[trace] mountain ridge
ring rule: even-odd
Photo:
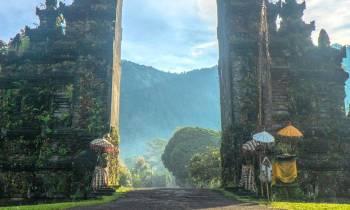
[[[144,152],[148,142],[156,138],[162,138],[166,139],[170,138],[174,130],[179,127],[192,126],[202,127],[216,130],[220,130],[220,115],[219,84],[218,71],[216,66],[209,68],[199,69],[183,73],[173,73],[161,71],[151,67],[138,64],[128,61],[122,61],[122,67],[120,128],[122,157],[126,158],[131,156],[140,155]]]
[[[130,61],[122,60],[121,99],[120,126],[122,158],[143,154],[146,150],[147,142],[157,138],[169,139],[174,131],[180,127],[190,126],[207,128],[215,130],[220,130],[220,103],[218,70],[217,66],[208,68],[198,69],[182,73],[174,73],[162,71],[150,66],[141,65]],[[346,71],[350,73],[350,48],[348,45],[347,50],[347,58],[345,58],[343,64]],[[349,109],[350,99],[350,80],[348,80],[346,88],[347,96],[345,100],[346,108]]]

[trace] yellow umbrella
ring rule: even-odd
[[[277,133],[279,136],[293,138],[302,138],[304,136],[302,132],[291,124],[290,122],[289,125],[286,127],[282,129]]]

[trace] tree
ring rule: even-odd
[[[190,179],[189,172],[187,167],[191,159],[195,154],[200,153],[205,151],[209,148],[219,148],[220,142],[220,134],[214,131],[201,128],[186,127],[176,131],[172,137],[169,141],[162,156],[162,160],[166,168],[174,175],[176,179],[176,183],[180,186],[192,186],[194,185]]]
[[[138,157],[136,160],[135,164],[131,171],[132,174],[133,186],[137,188],[147,187],[151,187],[152,176],[152,172],[151,168],[149,164],[145,159],[144,157]]]
[[[163,170],[165,169],[163,163],[162,165],[161,157],[164,151],[167,144],[167,141],[162,139],[155,139],[147,144],[148,148],[147,147],[147,152],[145,156],[145,157],[148,161],[153,169],[158,170]]]
[[[221,159],[220,152],[218,148],[210,148],[209,150],[199,153],[195,154],[190,161],[188,167],[190,175],[190,177],[193,183],[198,187],[218,187],[220,186],[221,174]]]
[[[5,55],[7,52],[7,45],[4,41],[0,40],[0,55]]]
[[[3,62],[7,53],[8,53],[8,47],[6,43],[4,41],[0,40],[0,62]],[[0,70],[1,72],[1,67]]]
[[[132,187],[132,175],[130,171],[125,164],[121,161],[119,161],[119,185],[125,187]]]
[[[167,144],[166,140],[159,139],[155,139],[147,144],[147,151],[145,155],[140,157],[134,158],[130,158],[126,160],[128,166],[131,170],[132,177],[133,181],[133,187],[139,188],[142,187],[167,187],[173,183],[173,178],[169,171],[165,168],[161,160],[161,155],[162,155]]]

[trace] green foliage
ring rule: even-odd
[[[120,116],[121,136],[123,140],[121,144],[122,150],[129,152],[123,154],[123,158],[127,158],[145,154],[148,142],[159,137],[169,139],[173,132],[174,128],[185,125],[193,125],[218,130],[220,129],[220,110],[218,72],[216,67],[206,69],[196,70],[181,74],[169,73],[152,68],[127,61],[122,61],[123,74],[121,80],[121,111]]]
[[[168,142],[166,140],[160,139],[155,139],[147,144],[147,153],[145,154],[145,158],[149,163],[154,170],[164,171],[167,169],[165,169],[161,159],[161,157],[163,153]]]
[[[8,46],[7,45],[4,41],[0,40],[0,63],[3,59],[3,56],[7,54],[8,50]]]
[[[129,167],[132,175],[133,187],[139,188],[142,187],[167,187],[173,184],[173,178],[168,170],[164,166],[161,159],[161,156],[164,151],[167,141],[160,139],[156,139],[151,141],[147,144],[146,153],[144,156],[140,156],[135,158],[130,158],[126,159],[127,166]]]
[[[28,197],[33,196],[54,198],[63,197],[71,197],[75,198],[86,197],[91,190],[91,181],[96,159],[88,150],[88,142],[109,132],[109,92],[111,85],[110,73],[113,63],[113,50],[112,45],[114,33],[115,7],[115,1],[93,1],[86,4],[75,4],[59,11],[56,5],[56,0],[49,0],[47,7],[41,8],[37,11],[40,21],[40,25],[34,29],[27,27],[13,38],[9,45],[0,41],[0,71],[1,83],[6,86],[0,92],[0,126],[1,130],[0,141],[0,196],[15,197]],[[109,157],[109,181],[115,186],[117,185],[118,161],[117,155]],[[112,142],[119,147],[119,134],[112,131]],[[62,26],[65,15],[70,16],[67,22],[66,33],[63,37]],[[80,11],[86,11],[90,18],[74,15]],[[88,26],[88,31],[84,30]]]
[[[237,125],[231,128],[227,129],[222,132],[221,159],[222,157],[222,181],[223,186],[229,187],[233,187],[237,185],[239,181],[240,176],[239,176],[241,168],[239,164],[241,160],[240,151],[241,153],[241,146],[246,140],[251,138],[251,132],[255,130],[256,126],[254,123],[247,123],[244,125]]]
[[[21,38],[21,42],[20,46],[18,50],[18,54],[21,55],[27,51],[29,49],[30,45],[30,41],[29,37],[25,36],[24,36],[22,37]]]
[[[49,135],[52,131],[51,127],[50,129],[50,124],[52,121],[52,113],[50,113],[46,111],[45,111],[40,115],[38,115],[37,119],[38,119],[40,124],[41,124],[42,131],[41,134],[43,137],[47,136],[48,133]]]
[[[124,194],[131,190],[127,188],[121,188],[111,196],[104,196],[101,198],[88,200],[84,200],[72,202],[57,203],[49,204],[29,205],[20,206],[12,207],[0,207],[0,210],[63,210],[72,208],[77,207],[84,207],[91,206],[100,205],[115,201],[120,198],[124,196]]]
[[[350,209],[350,204],[340,204],[320,203],[307,203],[287,202],[274,202],[270,205],[273,207],[279,209],[298,210],[345,210]]]
[[[220,183],[221,177],[221,161],[220,150],[217,148],[211,148],[206,151],[199,153],[196,154],[192,157],[188,166],[189,171],[191,180],[196,186],[201,187],[219,187],[221,182]]]
[[[104,101],[101,97],[103,96],[102,92],[104,89],[104,81],[97,77],[94,73],[93,67],[97,69],[102,68],[102,64],[90,57],[79,60],[79,71],[83,71],[80,80],[80,94],[79,98],[80,102],[80,108],[79,112],[80,118],[80,122],[79,126],[83,128],[88,130],[89,132],[101,135],[109,131],[107,128],[107,124],[105,123],[106,115],[104,108],[105,107],[103,103]]]
[[[110,131],[110,139],[109,141],[116,147],[117,151],[114,153],[108,155],[108,169],[109,179],[108,179],[110,187],[111,186],[117,186],[119,185],[118,181],[119,177],[119,173],[120,165],[119,167],[120,162],[119,157],[119,146],[120,138],[118,129],[114,127],[112,127]]]
[[[112,126],[110,133],[111,138],[111,142],[112,142],[114,146],[119,147],[120,142],[120,138],[119,131],[117,128],[113,127]]]
[[[218,189],[219,193],[220,192],[226,197],[233,200],[242,202],[249,203],[264,205],[269,205],[269,208],[274,209],[298,210],[346,210],[350,209],[350,204],[332,203],[324,203],[302,202],[275,202],[269,203],[264,199],[259,199],[249,196],[244,196],[238,195],[226,190],[222,189]]]
[[[176,178],[177,185],[184,186],[193,185],[190,179],[188,167],[187,167],[190,162],[191,158],[196,154],[208,150],[208,148],[216,147],[218,148],[220,144],[220,133],[210,130],[199,128],[186,127],[179,130],[175,132],[173,136],[170,140],[162,156],[162,159],[165,166]]]
[[[150,187],[151,187],[152,183],[152,170],[149,164],[144,158],[145,157],[141,157],[137,158],[134,166],[131,170],[132,174],[133,185],[135,188]]]
[[[144,157],[138,157],[135,162],[134,166],[131,170],[132,175],[133,187],[137,188],[154,187],[167,187],[168,185],[171,181],[171,177],[168,171],[164,170],[158,169],[155,167],[153,167],[149,162],[148,163]]]
[[[118,177],[119,175],[119,179],[118,181],[120,186],[125,187],[132,187],[132,175],[130,171],[127,167],[123,162],[119,161],[119,166],[118,173],[119,171]]]

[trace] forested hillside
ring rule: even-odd
[[[121,99],[121,144],[122,157],[129,157],[141,154],[145,151],[146,143],[156,138],[170,138],[174,130],[179,127],[190,126],[195,126],[217,130],[220,130],[220,114],[219,85],[217,67],[192,71],[187,73],[177,74],[164,72],[153,68],[140,65],[127,61],[123,61]]]
[[[127,61],[123,61],[121,99],[121,123],[122,157],[128,157],[141,154],[145,151],[146,143],[156,138],[170,138],[174,130],[179,127],[190,126],[197,126],[216,130],[220,130],[220,117],[219,84],[217,71],[217,67],[192,71],[187,73],[177,74],[161,71],[154,68],[141,65]],[[344,65],[348,72],[350,72],[350,48],[348,48],[348,58],[344,60]],[[346,103],[350,104],[350,80],[347,83],[347,98]]]

